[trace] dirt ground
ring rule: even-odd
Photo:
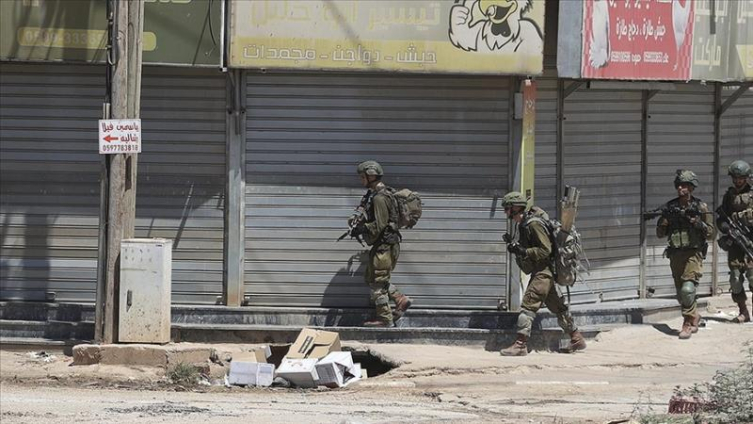
[[[277,388],[259,389],[216,386],[182,387],[166,383],[165,370],[158,368],[91,365],[87,366],[70,366],[72,358],[53,352],[54,358],[32,358],[27,351],[0,350],[0,421],[7,423],[109,422],[176,423],[203,421],[207,422],[344,423],[440,422],[551,423],[597,423],[620,422],[647,412],[664,413],[674,388],[710,380],[717,371],[734,367],[747,358],[746,342],[753,340],[753,324],[736,325],[723,322],[735,312],[730,301],[722,298],[715,301],[704,314],[707,325],[688,341],[678,341],[675,330],[682,324],[679,318],[663,324],[627,326],[603,333],[582,352],[572,355],[537,352],[521,358],[501,358],[497,352],[488,352],[478,348],[396,344],[362,345],[345,342],[346,346],[367,348],[402,364],[390,372],[338,390],[321,389],[311,390]],[[219,345],[218,349],[231,351],[249,346]],[[225,371],[215,365],[211,372],[217,377]]]

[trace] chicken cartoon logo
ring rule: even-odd
[[[543,47],[543,38],[541,30],[536,22],[524,16],[533,6],[533,0],[456,0],[456,4],[452,8],[450,12],[450,24],[449,37],[454,46],[466,51],[483,52],[541,52]]]

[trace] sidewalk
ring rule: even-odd
[[[73,405],[75,416],[96,419],[95,413],[104,414],[114,422],[130,422],[138,417],[131,414],[112,414],[111,410],[139,410],[157,399],[161,409],[181,407],[207,411],[202,415],[190,415],[195,420],[227,417],[228,422],[242,422],[250,416],[261,421],[295,422],[305,415],[310,422],[352,422],[360,411],[366,411],[356,422],[426,421],[431,422],[600,422],[627,418],[637,408],[652,408],[663,413],[675,386],[687,386],[711,379],[718,370],[732,367],[746,359],[745,342],[753,339],[753,324],[738,325],[721,322],[735,312],[731,301],[715,297],[703,311],[706,325],[689,340],[679,340],[675,334],[681,323],[680,317],[657,324],[619,326],[598,336],[585,351],[570,355],[547,352],[534,352],[525,357],[505,358],[495,352],[476,347],[343,342],[344,349],[370,353],[399,367],[342,389],[248,389],[219,386],[179,387],[168,383],[166,375],[175,360],[198,353],[209,364],[212,378],[220,378],[227,370],[227,360],[233,353],[252,348],[247,344],[169,344],[159,348],[174,355],[157,366],[110,364],[71,366],[72,358],[52,352],[56,358],[32,357],[25,351],[0,350],[0,378],[3,384],[3,410],[44,412],[65,421],[65,416],[45,403],[24,402],[25,387],[32,387],[40,398]],[[152,417],[164,422],[186,422],[186,415],[167,414]],[[213,350],[223,366],[202,356]],[[53,386],[67,387],[65,392],[54,391]],[[37,424],[49,423],[35,414]],[[110,396],[102,388],[119,391]],[[10,403],[5,399],[18,399],[17,403]],[[129,356],[115,356],[124,361]],[[98,405],[103,395],[104,406]]]

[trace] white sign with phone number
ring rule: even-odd
[[[140,119],[112,119],[108,120],[99,120],[99,154],[123,154],[141,153],[141,123]]]

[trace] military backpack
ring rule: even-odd
[[[536,221],[542,224],[546,230],[552,245],[552,253],[551,258],[553,265],[553,269],[555,276],[555,282],[560,285],[570,287],[574,285],[576,281],[583,280],[582,274],[589,272],[589,263],[583,250],[581,237],[573,224],[569,233],[564,231],[560,222],[545,216],[534,216],[528,219],[531,221]]]
[[[398,212],[398,228],[413,228],[419,220],[422,214],[422,201],[418,193],[406,188],[399,190],[392,189],[392,194],[396,201]]]

